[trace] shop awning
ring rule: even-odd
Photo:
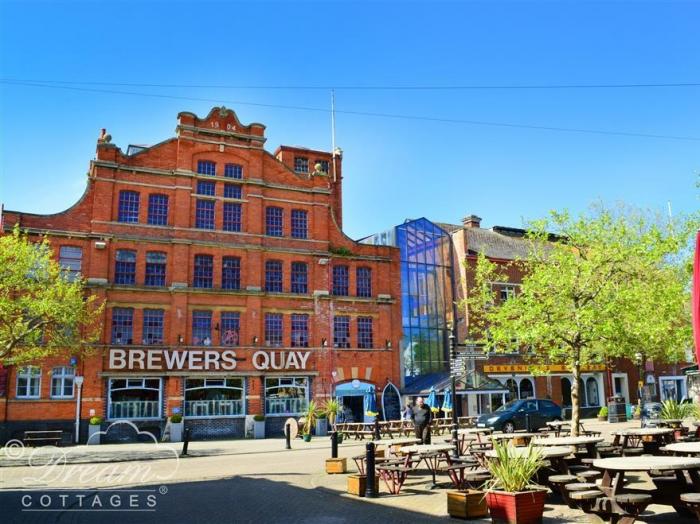
[[[439,372],[413,377],[406,377],[405,384],[402,394],[411,396],[428,395],[432,386],[440,393],[451,386],[450,374],[447,372]],[[482,374],[475,371],[462,377],[457,380],[457,395],[485,393],[508,393],[508,389],[503,384],[497,380],[489,378]]]

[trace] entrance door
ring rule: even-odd
[[[343,396],[341,401],[344,417],[344,422],[364,422],[364,405],[362,396]]]
[[[571,397],[571,381],[566,377],[562,377],[561,380],[562,402],[562,406],[571,406],[572,402]]]
[[[629,403],[629,393],[628,378],[626,374],[613,374],[613,380],[614,396],[622,396],[625,400],[626,403]]]

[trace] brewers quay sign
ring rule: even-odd
[[[183,350],[153,349],[123,349],[111,348],[108,354],[108,366],[110,370],[174,371],[231,371],[236,369],[237,361],[236,351],[232,350],[192,349]],[[306,370],[310,351],[261,351],[252,353],[252,364],[256,370]]]

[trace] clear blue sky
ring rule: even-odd
[[[700,2],[588,2],[584,1],[408,3],[143,2],[0,2],[1,78],[85,82],[259,86],[475,85],[700,83]],[[337,143],[345,151],[345,230],[354,238],[387,228],[409,217],[425,216],[438,221],[456,221],[469,212],[482,215],[485,225],[518,225],[553,208],[585,209],[592,201],[619,202],[662,211],[671,200],[674,212],[696,211],[699,201],[695,182],[700,171],[700,142],[512,128],[337,114]],[[32,212],[57,212],[79,199],[100,127],[106,127],[117,145],[153,144],[173,135],[178,111],[187,110],[204,115],[215,102],[31,87],[2,83],[0,87],[1,200],[7,208]],[[625,132],[700,137],[700,87],[630,89],[488,90],[399,91],[337,90],[337,109],[342,110]],[[281,143],[330,150],[330,118],[327,113],[248,105],[239,102],[329,108],[331,94],[324,90],[133,87],[101,85],[75,87],[211,99],[235,109],[242,121],[266,123],[269,151]]]

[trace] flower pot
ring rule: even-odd
[[[176,423],[170,422],[170,442],[182,442],[182,438],[184,431],[184,422]]]
[[[499,491],[488,491],[486,494],[486,501],[492,518],[492,522],[500,524],[537,524],[541,523],[547,491],[543,490],[531,490],[533,491],[518,492],[514,493]]]
[[[599,422],[604,422],[608,420],[608,417],[606,416],[598,416],[597,418]]]
[[[303,436],[303,440],[306,442],[310,442],[311,440],[311,434],[304,434]]]
[[[265,421],[263,420],[261,421],[254,421],[253,424],[253,435],[254,439],[264,439],[265,437]]]
[[[352,494],[360,497],[364,497],[366,489],[366,485],[367,479],[366,475],[350,475],[346,478],[348,479],[347,490],[349,494]],[[376,493],[379,493],[379,477],[375,475],[375,489]]]
[[[101,429],[101,425],[94,425],[90,424],[88,427],[88,438],[87,445],[100,445]]]
[[[449,515],[456,518],[469,519],[480,518],[488,516],[488,510],[483,491],[468,489],[470,490],[464,490],[449,492],[447,494],[447,510]]]
[[[345,473],[347,470],[347,458],[330,458],[326,460],[326,473],[330,474]]]
[[[328,434],[328,422],[326,418],[318,418],[316,421],[316,435],[319,436],[327,436]]]

